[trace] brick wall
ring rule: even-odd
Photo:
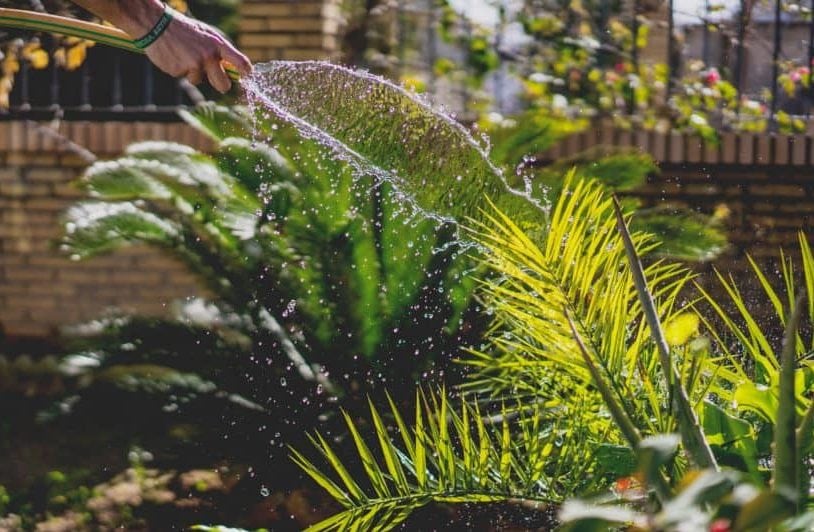
[[[241,48],[253,61],[331,59],[338,51],[338,38],[341,20],[338,0],[243,0],[240,6],[240,17],[238,43]]]
[[[135,247],[107,256],[76,262],[59,253],[54,243],[61,233],[60,215],[82,195],[70,184],[88,164],[86,160],[57,140],[43,125],[21,122],[0,122],[0,330],[6,337],[53,336],[60,326],[94,318],[110,306],[151,315],[163,315],[174,299],[200,294],[200,289],[179,262],[147,247]],[[64,123],[62,134],[103,158],[112,158],[132,141],[161,139],[179,141],[205,150],[210,145],[204,137],[183,124]]]
[[[569,137],[542,155],[549,160],[578,157],[580,153],[601,146],[633,149],[649,153],[659,164],[661,173],[649,177],[647,185],[631,194],[642,199],[646,205],[669,204],[689,207],[710,215],[718,206],[725,206],[729,213],[726,224],[731,246],[728,252],[713,263],[695,266],[700,273],[711,274],[714,268],[755,287],[754,278],[745,257],[747,253],[769,271],[775,271],[781,247],[788,256],[799,256],[798,233],[802,230],[808,234],[810,243],[814,237],[814,139],[811,135],[749,134],[723,134],[719,144],[706,144],[694,136],[640,131],[634,132],[614,129],[610,124],[600,124],[582,133]],[[711,275],[703,275],[700,280],[708,286],[718,286]],[[771,281],[779,280],[779,276],[772,276]]]

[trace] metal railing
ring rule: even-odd
[[[95,46],[87,50],[87,58],[77,69],[69,71],[56,65],[53,58],[45,69],[39,70],[33,68],[23,60],[10,97],[10,106],[8,110],[0,112],[0,120],[46,120],[57,117],[69,120],[116,120],[123,121],[146,120],[161,122],[179,120],[177,113],[178,109],[191,104],[192,100],[182,81],[177,80],[156,69],[146,57],[103,46]]]

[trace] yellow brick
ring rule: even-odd
[[[294,45],[294,36],[289,34],[249,34],[247,35],[242,35],[240,39],[241,46],[252,47],[288,47]]]
[[[4,332],[9,336],[36,337],[50,336],[55,332],[53,325],[37,323],[27,319],[20,319],[24,317],[19,314],[15,316],[16,320],[9,320],[3,319],[2,324]]]
[[[288,50],[284,50],[281,59],[297,61],[302,60],[325,59],[327,54],[325,50],[321,49],[292,49]]]
[[[240,8],[240,13],[243,18],[254,17],[274,17],[297,16],[316,16],[321,14],[323,10],[323,2],[308,2],[302,1],[295,3],[291,2],[275,3],[269,2],[255,3],[243,2]]]
[[[263,62],[282,58],[282,52],[276,48],[250,48],[242,47],[242,51],[254,62]]]
[[[75,177],[75,173],[70,170],[65,170],[55,167],[31,168],[25,172],[25,178],[30,181],[49,182],[63,182],[71,180]]]
[[[272,31],[291,32],[314,32],[321,33],[323,30],[323,21],[321,17],[299,17],[295,18],[289,18],[271,19],[268,21],[269,27]]]
[[[238,28],[241,36],[247,33],[258,32],[267,30],[269,26],[268,27],[267,19],[263,18],[244,18],[239,21]]]
[[[39,295],[33,297],[30,295],[26,296],[8,296],[9,306],[17,306],[18,308],[37,309],[51,309],[56,308],[57,305],[56,300],[51,297]]]
[[[67,152],[59,155],[59,166],[62,168],[70,167],[73,175],[78,175],[80,171],[89,165],[89,162],[79,155],[73,152]]]
[[[27,200],[25,203],[25,209],[33,211],[44,211],[61,212],[65,210],[70,206],[72,202],[65,199],[60,199],[53,197],[40,197]]]
[[[331,44],[335,43],[335,39],[330,36],[318,34],[298,34],[294,36],[294,43],[297,48],[331,48]]]
[[[108,282],[112,284],[121,285],[134,284],[138,285],[153,284],[158,284],[162,282],[162,277],[158,272],[140,271],[120,271],[111,275]]]

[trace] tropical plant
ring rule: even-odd
[[[462,323],[475,324],[467,338],[477,339],[479,329],[469,306],[474,282],[465,272],[473,266],[461,252],[454,221],[476,212],[481,190],[521,215],[530,227],[544,224],[545,209],[532,208],[524,193],[508,193],[507,170],[522,161],[522,151],[538,149],[555,136],[547,126],[505,134],[492,151],[501,171],[463,127],[435,113],[413,95],[371,77],[330,66],[306,63],[265,66],[248,88],[262,101],[259,110],[278,114],[254,121],[242,111],[210,106],[183,115],[187,121],[211,135],[219,145],[214,158],[176,144],[150,142],[132,145],[121,159],[93,164],[79,182],[94,200],[79,203],[67,213],[64,250],[79,260],[137,242],[157,245],[180,257],[205,283],[214,301],[183,307],[173,321],[155,322],[117,317],[96,324],[104,333],[77,346],[86,353],[65,363],[66,371],[104,375],[114,383],[130,382],[127,368],[141,367],[143,379],[152,373],[169,382],[192,383],[197,374],[208,389],[220,389],[226,398],[240,396],[240,360],[283,356],[290,368],[332,396],[356,387],[375,371],[397,396],[397,385],[411,389],[419,373],[431,368],[433,360],[454,354],[463,337],[456,332]],[[593,175],[622,190],[637,186],[655,167],[648,157],[629,153],[598,154],[571,161],[580,175]],[[675,215],[678,243],[703,243],[685,257],[699,258],[723,248],[716,229],[694,231]],[[548,188],[529,191],[532,198],[557,197],[562,184],[554,179],[556,168],[536,170],[536,181]],[[340,160],[320,143],[302,138],[338,131],[332,147],[342,151]],[[247,396],[256,404],[273,395],[265,383]],[[290,372],[274,364],[274,383],[286,378]],[[150,337],[174,337],[172,347],[149,341]],[[199,352],[203,358],[193,363],[180,355],[188,351]],[[316,91],[309,87],[341,87],[342,91]],[[284,124],[293,115],[299,131]],[[225,362],[235,366],[235,374],[223,371]],[[632,177],[622,181],[613,177],[622,172]],[[450,177],[427,180],[429,174]]]
[[[81,202],[67,214],[65,249],[80,259],[137,241],[157,245],[176,254],[207,283],[218,318],[217,351],[244,342],[261,367],[270,351],[334,397],[349,387],[337,375],[362,385],[372,372],[392,372],[385,385],[414,387],[415,375],[443,342],[452,350],[468,344],[449,332],[459,326],[473,284],[460,247],[487,250],[485,266],[495,269],[485,285],[495,293],[512,290],[512,276],[524,271],[551,284],[539,287],[553,301],[570,302],[587,336],[609,342],[614,367],[645,375],[640,386],[626,390],[625,402],[648,401],[632,414],[650,433],[673,429],[677,415],[659,393],[671,379],[658,373],[658,350],[649,344],[630,269],[624,267],[624,245],[613,237],[612,205],[600,183],[573,176],[554,197],[557,207],[549,210],[538,191],[512,188],[512,182],[462,126],[434,112],[415,95],[365,74],[317,63],[281,63],[260,67],[247,85],[258,121],[254,124],[237,110],[210,107],[186,118],[219,141],[214,158],[179,145],[148,143],[136,144],[119,160],[93,165],[80,182],[95,200]],[[583,431],[559,462],[585,465],[588,484],[608,482],[612,475],[577,451],[595,452],[599,442],[624,440],[601,410],[602,398],[590,385],[585,362],[540,379],[537,390],[554,390],[538,398],[554,402],[538,417],[509,401],[499,416],[517,416],[551,435],[547,454],[558,453],[569,427],[558,426],[555,417],[586,415]],[[168,368],[172,358],[156,345],[130,340],[94,356],[97,367],[118,368],[122,375],[145,361]],[[497,482],[502,490],[528,488],[521,498],[543,493],[557,501],[579,490],[558,468],[545,467],[547,486],[530,485],[531,476]],[[646,271],[658,278],[658,295],[673,298],[659,310],[672,316],[675,296],[689,278],[680,267],[658,263]],[[535,323],[535,332],[550,324],[563,352],[576,346],[563,320],[547,314]],[[277,387],[278,379],[267,379],[248,398],[271,409],[263,397]],[[502,309],[492,338],[512,337],[510,314]],[[534,242],[548,242],[544,253],[554,261],[512,266],[512,262],[539,257]],[[692,400],[710,378],[704,365],[695,368]],[[488,470],[506,471],[506,452],[493,453]],[[638,232],[634,239],[646,252],[657,249],[657,241]],[[461,232],[459,221],[469,216],[480,232]],[[175,346],[190,365],[197,348]],[[271,363],[271,375],[287,377],[286,369]],[[485,208],[484,195],[494,198],[498,212]],[[631,360],[637,349],[644,350],[641,368]],[[452,482],[433,487],[441,500]],[[603,267],[617,273],[605,287]],[[456,471],[459,465],[445,464],[437,473]],[[625,334],[630,323],[638,324],[632,339]],[[373,480],[379,497],[384,489],[379,478]],[[460,423],[476,415],[462,410]],[[621,447],[604,446],[609,457]],[[564,393],[568,381],[575,383],[571,394]],[[472,485],[476,469],[462,485]],[[345,500],[356,505],[368,497]]]
[[[721,532],[779,530],[790,532],[802,532],[810,529],[814,522],[814,511],[794,517],[794,502],[784,492],[775,490],[761,490],[734,471],[691,471],[680,483],[674,495],[657,510],[649,509],[646,500],[648,483],[659,474],[659,468],[670,462],[678,451],[678,439],[672,435],[660,435],[644,439],[637,450],[639,465],[635,477],[619,479],[615,495],[592,502],[569,500],[561,508],[559,517],[563,524],[561,531],[608,530],[629,527],[644,531],[712,531]]]
[[[121,159],[92,165],[79,181],[93,199],[77,204],[67,212],[63,249],[77,259],[86,258],[140,241],[159,246],[180,257],[203,282],[212,298],[197,310],[197,324],[185,312],[175,324],[112,319],[104,345],[94,340],[96,367],[125,369],[139,363],[199,371],[210,381],[226,360],[275,359],[276,383],[295,371],[329,394],[343,395],[375,371],[393,386],[412,382],[458,340],[457,332],[470,301],[470,281],[462,275],[449,228],[411,219],[384,190],[354,176],[349,166],[325,156],[318,143],[291,139],[291,132],[279,128],[274,135],[275,147],[251,141],[249,117],[223,109],[204,108],[186,119],[213,135],[220,147],[212,157],[175,144],[149,142],[131,146]],[[174,337],[173,345],[148,340],[160,331],[161,338]],[[195,345],[204,337],[207,350]],[[195,363],[186,357],[198,352]],[[266,400],[260,390],[252,396]],[[265,391],[278,385],[262,384]]]

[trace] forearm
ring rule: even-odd
[[[252,66],[248,58],[238,50],[216,29],[182,14],[173,12],[167,13],[168,19],[162,19],[165,9],[162,0],[73,0],[76,4],[125,31],[134,41],[143,37],[154,29],[158,20],[171,20],[168,24],[162,25],[156,37],[144,45],[144,51],[149,59],[161,70],[174,77],[186,76],[193,83],[200,83],[206,75],[214,89],[224,92],[230,88],[231,82],[225,71],[223,62],[231,63],[243,76],[251,74]]]
[[[77,4],[100,18],[107,21],[126,32],[135,39],[141,37],[154,26],[161,16],[163,9],[163,3],[159,0],[72,0]]]

